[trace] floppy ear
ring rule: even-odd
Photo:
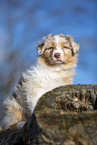
[[[71,44],[73,48],[74,54],[77,54],[79,50],[80,46],[79,47],[79,43],[77,43],[73,41],[72,40]]]
[[[51,32],[50,34],[47,34],[49,35],[42,38],[43,42],[42,43],[38,42],[38,46],[36,48],[40,56],[41,55],[42,55],[45,49],[45,45],[44,47],[46,39],[50,39],[52,34]]]
[[[44,51],[44,47],[42,46],[44,46],[44,42],[40,43],[41,42],[38,42],[38,46],[36,48],[38,52],[39,55],[42,55]]]
[[[79,43],[74,42],[73,38],[72,37],[72,36],[67,34],[66,37],[66,38],[69,42],[70,43],[71,49],[74,49],[72,50],[74,54],[77,54],[79,50],[80,46],[79,47]]]

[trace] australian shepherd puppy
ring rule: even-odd
[[[3,104],[2,111],[2,118],[1,125],[3,129],[6,129],[13,125],[17,124],[18,129],[19,128],[23,126],[25,121],[29,118],[34,109],[39,98],[45,93],[55,88],[63,85],[67,85],[72,84],[73,80],[73,76],[75,75],[75,69],[77,61],[77,54],[79,50],[79,44],[74,42],[74,41],[70,35],[58,34],[51,36],[51,34],[44,38],[43,37],[43,42],[39,42],[37,48],[39,55],[35,66],[31,66],[29,70],[26,71],[26,73],[23,73],[19,82],[15,88],[14,93],[5,100]]]

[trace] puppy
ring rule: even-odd
[[[34,109],[39,98],[45,93],[55,88],[63,85],[67,85],[72,84],[73,80],[73,76],[75,75],[75,69],[77,61],[77,54],[79,50],[79,44],[74,42],[74,41],[70,35],[58,34],[51,36],[51,34],[44,38],[43,37],[43,42],[39,42],[37,48],[39,55],[35,66],[31,66],[29,70],[26,71],[26,73],[23,73],[19,82],[15,88],[14,93],[5,100],[3,104],[2,113],[2,118],[1,125],[3,129],[7,129],[13,125],[18,124],[17,127],[19,128],[23,126],[25,122],[20,122],[22,121],[26,121],[30,116]]]

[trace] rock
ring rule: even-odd
[[[71,85],[69,86],[65,86],[57,88],[43,95],[39,100],[35,108],[34,113],[29,119],[26,123],[23,129],[19,130],[15,128],[14,128],[8,132],[8,130],[0,133],[0,144],[1,145],[1,143],[5,143],[9,145],[12,145],[17,143],[23,145],[75,145],[96,145],[97,143],[97,110],[96,112],[97,106],[97,85]]]

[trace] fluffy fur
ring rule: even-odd
[[[73,80],[73,76],[75,75],[75,69],[77,61],[77,53],[79,50],[79,44],[75,43],[71,36],[62,34],[59,34],[51,36],[51,34],[44,38],[42,43],[39,42],[37,48],[39,55],[35,66],[31,66],[29,70],[26,71],[26,73],[23,73],[19,82],[16,87],[12,96],[10,96],[4,101],[3,106],[2,120],[1,123],[3,129],[6,129],[13,125],[14,125],[22,121],[26,121],[30,116],[34,109],[39,98],[45,93],[57,87],[64,85],[72,84]]]

